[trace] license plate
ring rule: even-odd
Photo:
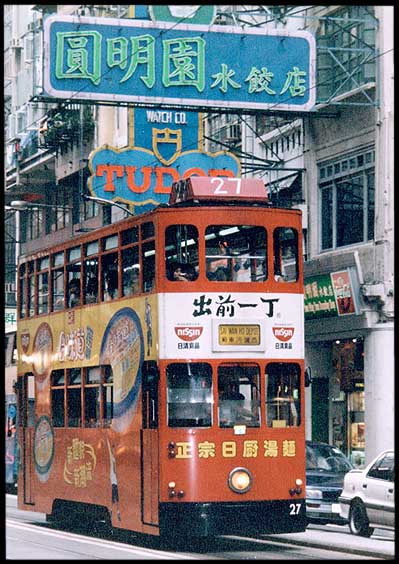
[[[340,513],[340,504],[333,503],[332,506],[332,512],[335,513]]]

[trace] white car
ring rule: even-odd
[[[341,507],[340,515],[348,521],[351,533],[360,536],[369,537],[373,534],[374,528],[389,529],[395,528],[394,477],[394,450],[385,450],[363,469],[353,469],[345,475],[342,493],[338,500]]]

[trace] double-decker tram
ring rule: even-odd
[[[31,256],[22,257],[18,267],[18,357],[19,437],[21,456],[18,490],[18,508],[42,512],[54,519],[76,512],[94,520],[108,518],[113,527],[154,535],[204,536],[225,534],[298,532],[305,530],[304,325],[301,211],[268,206],[263,181],[256,179],[192,177],[173,185],[169,204],[112,224]],[[34,390],[34,415],[28,413],[29,390]]]

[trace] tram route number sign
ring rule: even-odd
[[[173,184],[169,202],[170,205],[185,201],[194,200],[224,200],[244,200],[259,201],[263,202],[267,201],[267,193],[262,179],[255,179],[224,177],[204,177],[194,176],[185,180],[181,180]]]
[[[238,346],[243,345],[256,346],[260,345],[260,325],[244,324],[220,324],[218,328],[218,339],[219,345],[225,345]]]

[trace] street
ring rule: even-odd
[[[310,525],[306,532],[289,535],[265,535],[258,538],[231,536],[223,536],[198,542],[192,542],[186,546],[161,543],[159,539],[130,534],[122,531],[116,531],[97,537],[95,532],[85,530],[77,524],[73,524],[66,530],[58,530],[46,523],[44,514],[21,511],[16,508],[16,495],[6,495],[6,558],[27,560],[132,559],[178,560],[263,559],[293,560],[316,559],[320,560],[361,559],[394,559],[394,532],[377,530],[369,540],[351,535],[347,527]]]

